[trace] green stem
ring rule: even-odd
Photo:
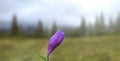
[[[44,61],[48,61],[47,58],[46,58],[43,56],[39,54],[39,57]]]

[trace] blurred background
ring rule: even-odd
[[[41,61],[38,55],[39,54],[46,56],[47,54],[47,45],[50,37],[59,29],[63,30],[65,33],[65,39],[61,46],[60,46],[52,53],[51,57],[51,61],[120,61],[120,14],[120,10],[119,6],[120,4],[120,0],[0,0],[0,61]]]

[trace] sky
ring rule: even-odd
[[[57,24],[62,25],[66,25],[79,26],[80,22],[81,15],[82,16],[84,16],[89,24],[90,21],[90,23],[94,23],[96,21],[94,20],[96,15],[101,15],[99,14],[104,13],[104,15],[106,19],[106,22],[108,18],[112,16],[114,18],[116,17],[118,12],[119,12],[120,8],[119,9],[120,4],[120,0],[0,0],[0,19],[5,21],[9,21],[11,20],[13,15],[16,14],[18,17],[19,21],[24,22],[37,23],[38,20],[40,20],[47,25],[51,24],[52,22],[56,20]]]

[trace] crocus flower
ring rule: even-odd
[[[50,39],[48,43],[48,49],[47,58],[49,61],[49,56],[54,50],[54,49],[62,43],[64,38],[64,32],[62,30],[58,30]]]

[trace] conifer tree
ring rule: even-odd
[[[81,19],[80,32],[80,36],[85,36],[86,32],[86,21],[84,17],[82,15]]]
[[[18,16],[14,15],[12,20],[11,33],[14,37],[15,36],[21,35],[21,33],[18,23],[17,17]]]
[[[116,27],[116,31],[120,31],[120,14],[119,12],[115,23],[116,24],[115,29]]]
[[[37,27],[35,34],[37,37],[43,37],[44,36],[43,25],[41,21],[39,21]]]
[[[100,17],[96,16],[96,21],[94,26],[95,26],[94,30],[95,28],[95,35],[103,35],[105,32],[105,25],[104,21],[105,23],[104,16],[102,13]]]
[[[115,30],[114,26],[113,19],[111,16],[109,19],[109,24],[108,28],[109,32],[114,32]]]
[[[51,36],[52,35],[57,31],[57,25],[55,20],[54,20],[51,32]]]

